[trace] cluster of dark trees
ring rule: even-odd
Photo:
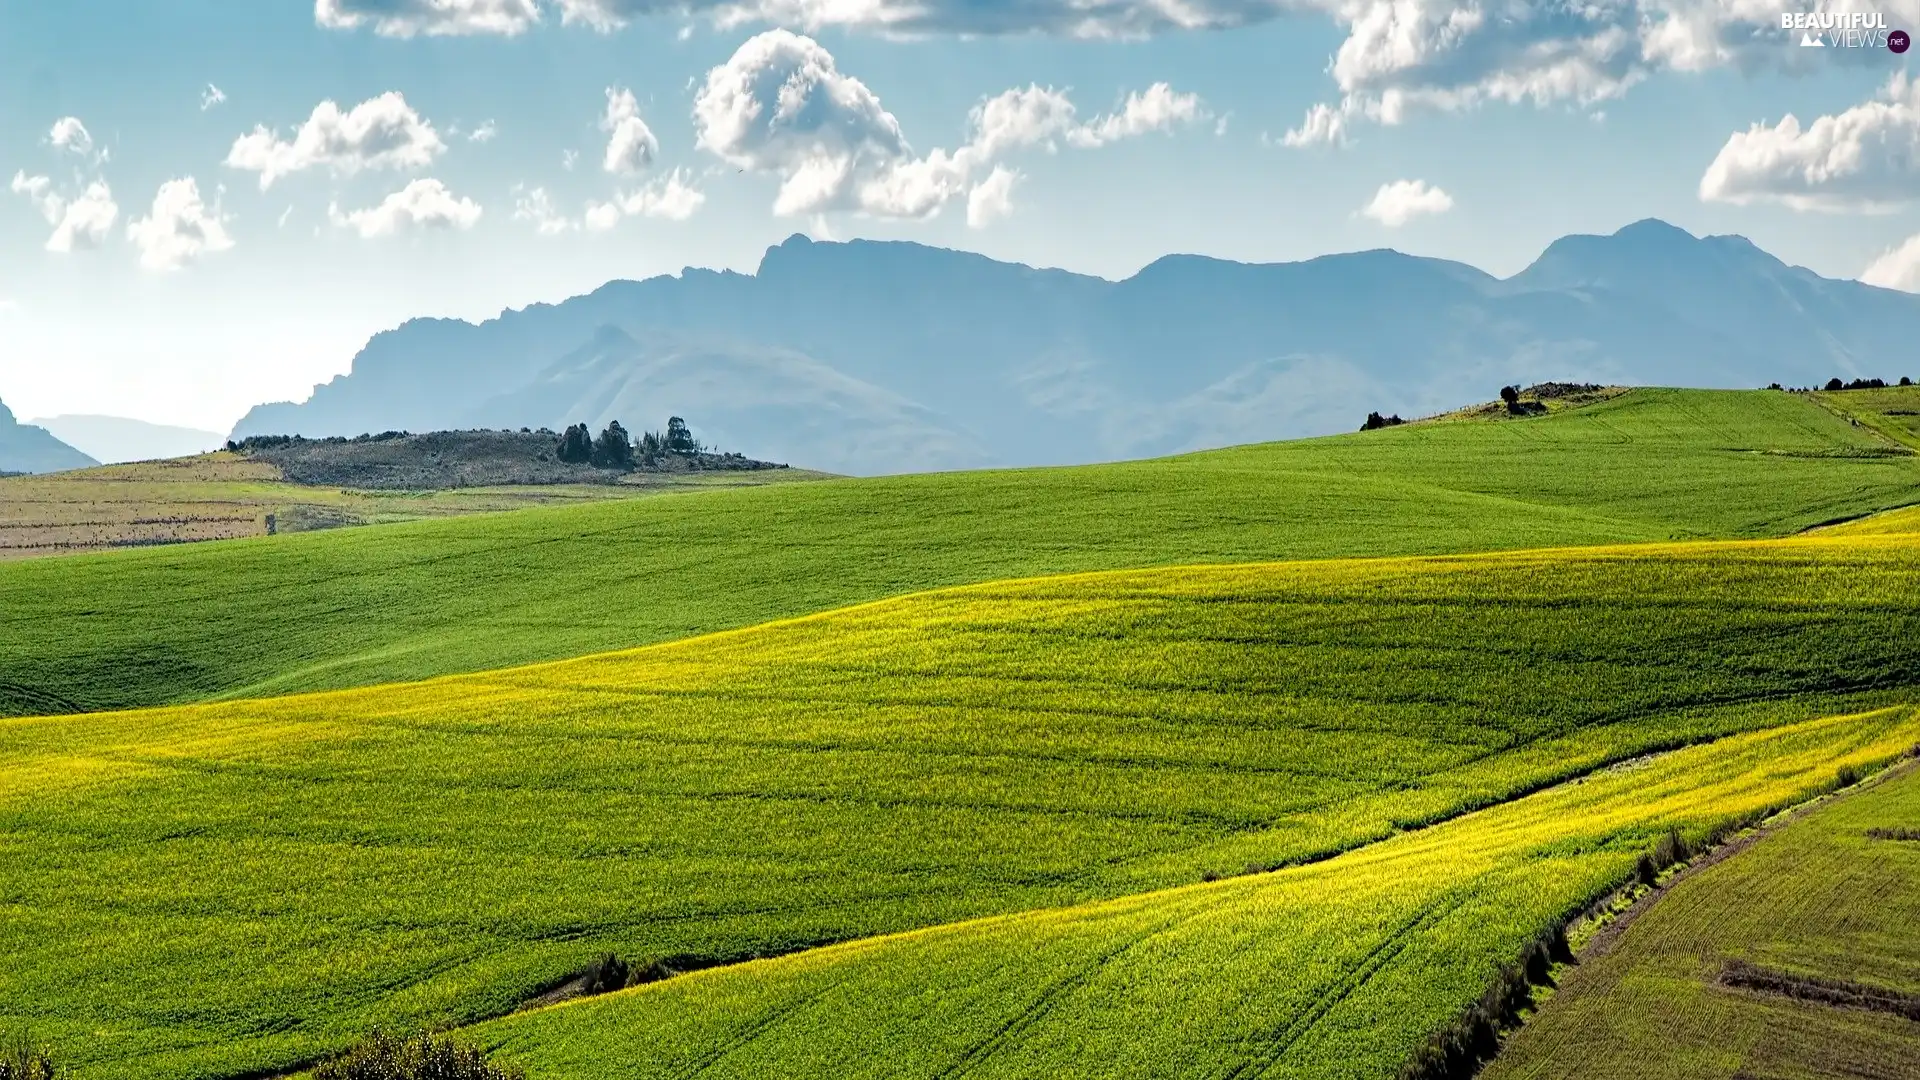
[[[309,443],[332,445],[342,445],[350,443],[382,442],[407,437],[411,434],[406,431],[391,430],[378,433],[364,433],[353,437],[339,436],[329,436],[310,439],[300,435],[255,435],[236,440],[229,440],[224,444],[227,451],[246,451]]]
[[[1881,378],[1863,379],[1857,378],[1847,382],[1837,377],[1831,379],[1819,389],[1831,391],[1871,389],[1882,389],[1894,385],[1901,387],[1909,387],[1914,385],[1912,377],[1902,376],[1896,384],[1890,384]],[[1777,390],[1790,389],[1777,382],[1769,384],[1768,389]],[[1816,388],[1811,387],[1793,388],[1795,392],[1808,392]]]
[[[585,423],[570,425],[559,437],[556,455],[561,462],[590,464],[596,467],[614,469],[632,468],[637,463],[654,463],[665,454],[700,454],[708,449],[695,439],[681,417],[670,417],[665,433],[645,432],[635,441],[618,421],[612,421],[596,438]]]
[[[1500,391],[1500,396],[1505,405],[1508,414],[1521,416],[1547,413],[1547,407],[1541,402],[1523,402],[1519,400],[1520,387],[1516,386],[1503,386]]]
[[[1375,430],[1386,427],[1401,425],[1407,422],[1397,414],[1389,416],[1383,416],[1379,412],[1375,411],[1369,413],[1360,430],[1364,431]]]

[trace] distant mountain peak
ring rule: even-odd
[[[1692,241],[1699,239],[1686,230],[1658,218],[1647,217],[1628,224],[1615,231],[1612,235],[1616,238],[1630,239],[1655,238]]]
[[[48,472],[85,467],[98,464],[94,459],[60,440],[43,427],[18,423],[10,408],[0,401],[0,472]]]

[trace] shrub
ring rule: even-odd
[[[1516,386],[1503,386],[1500,391],[1500,398],[1510,409],[1518,402],[1519,388]]]
[[[458,1045],[446,1038],[429,1034],[399,1037],[377,1032],[337,1058],[318,1067],[312,1074],[314,1080],[524,1080],[524,1073],[517,1069],[489,1064],[481,1052]]]
[[[1396,414],[1389,416],[1384,416],[1376,411],[1369,413],[1361,429],[1363,431],[1380,429],[1385,427],[1401,425],[1406,422]]]
[[[609,953],[585,971],[586,985],[583,992],[587,994],[600,994],[622,989],[632,984],[634,973],[630,965],[613,953]]]
[[[1650,851],[1641,855],[1636,863],[1636,878],[1643,884],[1653,886],[1661,872],[1690,858],[1693,853],[1692,845],[1676,829],[1670,828],[1667,833],[1661,836]]]
[[[0,1080],[53,1080],[58,1074],[55,1064],[47,1052],[37,1047],[27,1037],[23,1036],[0,1053]]]
[[[1902,387],[1908,387],[1913,385],[1913,382],[1911,378],[1907,376],[1902,376],[1899,381],[1898,385]]]
[[[1844,389],[1845,385],[1843,381],[1837,377],[1834,377],[1829,380],[1824,389],[1828,391],[1836,391]]]

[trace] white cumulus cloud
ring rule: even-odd
[[[1129,94],[1119,112],[1098,118],[1069,136],[1078,146],[1097,146],[1154,132],[1170,131],[1177,126],[1192,123],[1206,115],[1197,94],[1175,92],[1167,82],[1152,84],[1146,91]]]
[[[1920,198],[1920,84],[1896,72],[1879,97],[1834,115],[1823,115],[1804,125],[1790,113],[1775,124],[1758,123],[1730,137],[1701,178],[1698,193],[1703,200],[1739,204],[1773,202],[1801,210],[1846,211],[1888,208]]]
[[[11,181],[9,190],[26,198],[54,229],[44,246],[47,251],[65,253],[98,247],[109,233],[120,212],[108,184],[102,180],[91,181],[73,196],[65,196],[56,191],[50,177],[30,176],[21,171]]]
[[[970,115],[971,138],[969,143],[978,154],[991,158],[1013,148],[1053,143],[1077,129],[1077,109],[1064,91],[1035,84],[1024,88],[1009,89],[976,105]]]
[[[227,99],[226,94],[218,87],[212,83],[208,83],[201,97],[200,109],[204,112],[224,103]]]
[[[424,178],[411,181],[405,188],[390,194],[375,206],[343,213],[337,206],[329,206],[329,220],[337,227],[351,228],[367,239],[389,236],[403,232],[445,229],[468,229],[478,222],[483,212],[481,206],[470,199],[455,196],[437,179]]]
[[[1661,72],[1808,68],[1828,55],[1810,56],[1791,47],[1797,35],[1779,27],[1782,11],[1880,12],[1892,26],[1920,22],[1920,0],[1821,0],[1783,7],[1769,0],[1584,0],[1580,3],[1519,1],[1496,5],[1428,0],[1309,0],[1306,6],[1329,14],[1347,33],[1329,69],[1340,97],[1313,106],[1284,140],[1291,146],[1346,142],[1359,121],[1398,125],[1419,110],[1461,110],[1493,102],[1542,106],[1568,104],[1591,109]],[[1874,50],[1847,50],[1840,59],[1869,60]]]
[[[988,176],[968,192],[967,221],[970,228],[984,228],[992,222],[1012,214],[1012,189],[1021,178],[1021,174],[1004,166],[996,165]]]
[[[651,165],[660,150],[658,140],[641,117],[636,97],[628,89],[609,87],[606,91],[607,105],[600,122],[601,129],[610,134],[602,165],[606,172],[628,176],[643,171]]]
[[[1920,293],[1920,233],[1907,238],[1903,243],[1884,252],[1873,261],[1861,274],[1859,280],[1867,284]]]
[[[589,203],[584,216],[584,224],[590,230],[603,231],[613,228],[623,217],[640,216],[675,221],[687,220],[704,204],[706,196],[690,184],[691,174],[677,168],[671,173],[610,201]]]
[[[773,174],[781,180],[773,211],[796,216],[848,211],[893,218],[925,218],[973,189],[973,178],[1010,150],[1038,145],[1088,147],[1189,122],[1205,114],[1198,98],[1161,83],[1128,97],[1118,112],[1081,124],[1065,91],[1033,85],[1004,92],[979,103],[969,115],[969,140],[951,152],[937,148],[920,155],[909,145],[896,118],[861,80],[840,71],[830,53],[812,38],[777,29],[749,38],[725,64],[712,68],[694,101],[698,146],[743,170]]]
[[[903,36],[950,34],[973,36],[1039,33],[1078,38],[1132,38],[1166,30],[1234,27],[1267,20],[1283,12],[1311,7],[1311,3],[1280,0],[1066,0],[1008,3],[975,0],[555,0],[564,22],[581,24],[604,32],[616,29],[637,18],[654,15],[698,18],[723,30],[748,25],[798,27],[809,32],[840,28]]]
[[[262,125],[235,140],[224,163],[229,167],[259,173],[262,191],[287,175],[323,166],[342,176],[372,169],[410,169],[426,167],[447,148],[435,130],[397,91],[389,91],[344,111],[332,100],[321,101],[290,139],[282,139],[277,131]]]
[[[369,24],[378,35],[396,37],[490,34],[513,36],[522,33],[539,20],[539,8],[534,0],[316,0],[315,17],[318,26],[336,29],[355,29]]]
[[[484,121],[472,130],[467,136],[468,141],[482,144],[492,141],[498,134],[496,122],[492,118]]]
[[[1398,180],[1381,186],[1367,205],[1360,210],[1361,214],[1389,228],[1399,227],[1416,217],[1445,213],[1453,207],[1453,200],[1446,192],[1421,180]]]
[[[82,121],[76,117],[67,116],[61,118],[54,123],[48,135],[48,141],[57,149],[84,156],[93,150],[94,141],[90,133]]]
[[[127,232],[129,238],[140,250],[142,267],[158,271],[178,270],[205,254],[226,251],[234,246],[217,206],[211,210],[205,205],[195,179],[187,177],[165,181],[160,187],[153,201],[149,216],[130,221]]]

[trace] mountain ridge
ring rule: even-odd
[[[1371,409],[1416,416],[1487,398],[1497,385],[1554,380],[1731,388],[1888,373],[1920,332],[1920,298],[1791,267],[1740,236],[1699,237],[1651,217],[1611,233],[1562,236],[1523,270],[1501,279],[1467,264],[1379,248],[1282,263],[1246,263],[1193,254],[1166,254],[1119,281],[903,241],[818,241],[796,234],[767,249],[753,274],[685,267],[679,274],[615,280],[566,301],[529,305],[481,322],[421,318],[373,336],[347,373],[317,387],[307,402],[256,406],[233,434],[349,435],[386,429],[661,422],[669,414],[685,416],[703,438],[742,452],[848,473],[1111,460],[1350,429]]]
[[[41,473],[88,467],[100,463],[59,439],[44,427],[20,423],[5,403],[0,401],[0,473]]]

